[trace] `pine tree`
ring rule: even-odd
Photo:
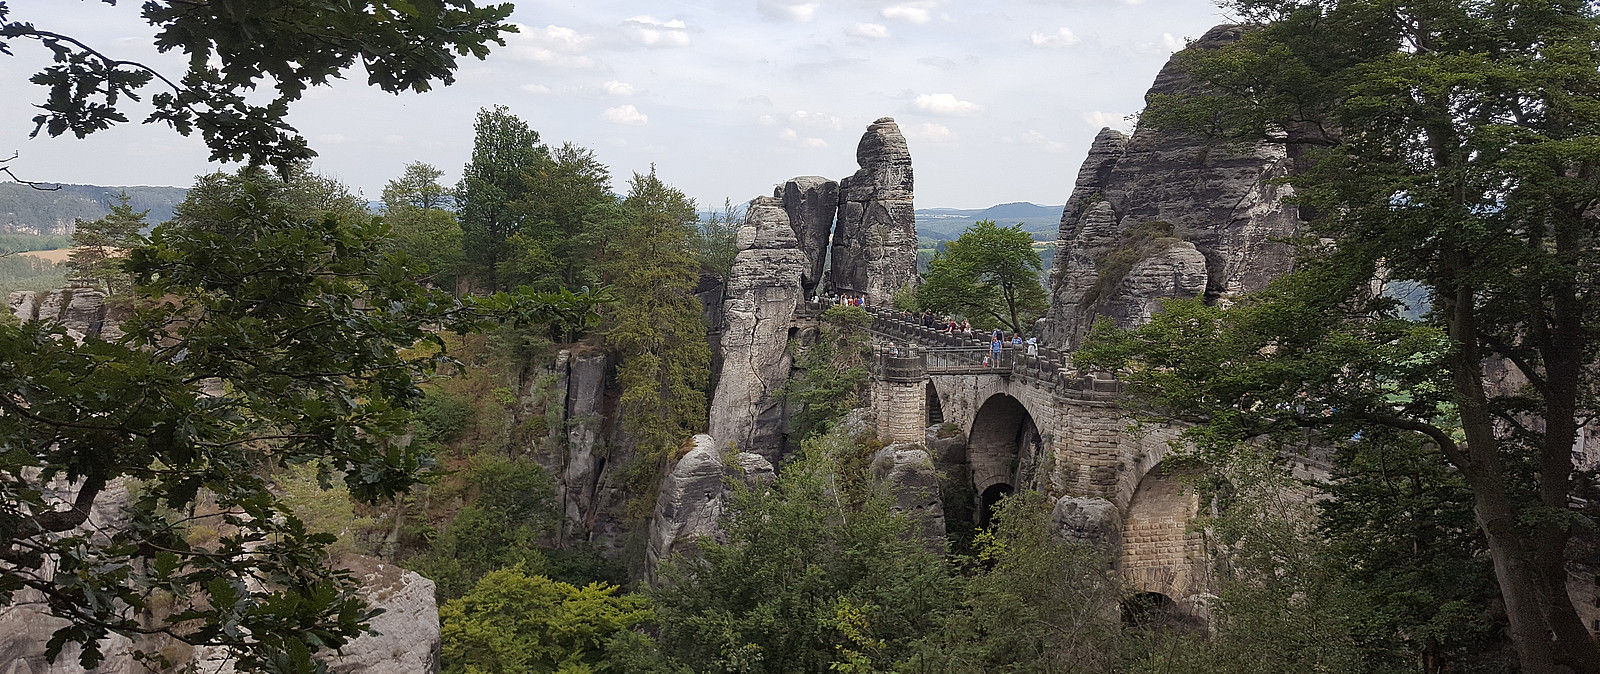
[[[625,430],[635,441],[640,460],[635,473],[641,480],[652,480],[672,451],[706,425],[710,353],[699,302],[693,293],[698,281],[699,264],[692,242],[697,214],[693,200],[659,180],[653,168],[648,175],[635,174],[623,205],[628,217],[616,233],[615,251],[609,270],[615,302],[610,306],[606,342],[622,356],[617,378],[622,390],[620,401]]]
[[[120,261],[127,251],[138,243],[140,231],[145,227],[148,210],[135,212],[129,204],[129,195],[121,192],[108,215],[93,221],[76,220],[72,236],[75,246],[66,263],[78,278],[102,280],[114,294],[125,293],[131,289],[130,277],[121,271]]]

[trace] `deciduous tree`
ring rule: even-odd
[[[980,327],[1003,326],[1016,333],[1023,333],[1048,306],[1048,299],[1039,279],[1042,265],[1039,255],[1032,248],[1032,237],[1021,229],[1021,225],[1000,228],[994,221],[979,221],[934,256],[927,276],[917,291],[917,303],[923,308],[942,313],[965,315]]]

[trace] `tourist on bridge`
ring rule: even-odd
[[[973,334],[973,330],[970,321],[964,319],[961,324],[961,330],[964,335],[970,336]]]
[[[1003,346],[1003,343],[997,334],[990,342],[990,349],[994,363],[998,365]]]
[[[1021,348],[1024,342],[1022,337],[1021,337],[1020,333],[1013,333],[1011,343],[1013,347],[1017,348]]]
[[[1037,357],[1038,355],[1037,337],[1030,337],[1026,340],[1027,348],[1027,355],[1031,357]]]

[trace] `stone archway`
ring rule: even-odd
[[[974,417],[968,437],[968,456],[972,472],[973,486],[979,495],[992,486],[1002,484],[1015,488],[1026,488],[1032,478],[1030,469],[1043,443],[1032,416],[1020,400],[1009,395],[1001,393],[993,395],[984,402]]]
[[[1137,485],[1122,525],[1122,574],[1130,589],[1142,595],[1159,595],[1181,603],[1191,596],[1208,592],[1210,588],[1204,533],[1189,529],[1199,510],[1199,499],[1193,487],[1185,482],[1186,475],[1159,465],[1147,472]]]

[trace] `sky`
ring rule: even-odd
[[[511,20],[521,28],[484,61],[462,59],[456,84],[423,94],[390,95],[365,85],[363,72],[308,92],[289,118],[320,154],[314,167],[374,199],[409,161],[439,166],[453,182],[471,155],[473,117],[482,106],[505,105],[554,145],[569,141],[592,149],[611,168],[619,193],[631,175],[656,166],[659,175],[706,207],[771,193],[772,186],[797,175],[847,176],[855,171],[854,148],[866,126],[879,117],[895,117],[907,137],[915,168],[917,207],[979,208],[1012,201],[1063,204],[1092,138],[1103,125],[1126,130],[1154,76],[1172,52],[1228,18],[1208,0],[518,0]],[[186,138],[161,125],[126,124],[85,138],[28,138],[43,89],[26,81],[50,56],[37,42],[13,43],[14,57],[0,56],[0,156],[21,155],[9,165],[25,179],[100,185],[189,185],[195,175],[215,170],[198,136]],[[158,54],[132,0],[109,6],[95,0],[12,0],[12,18],[78,37],[106,53],[181,74],[181,57]],[[135,103],[129,118],[140,119],[145,111]]]

